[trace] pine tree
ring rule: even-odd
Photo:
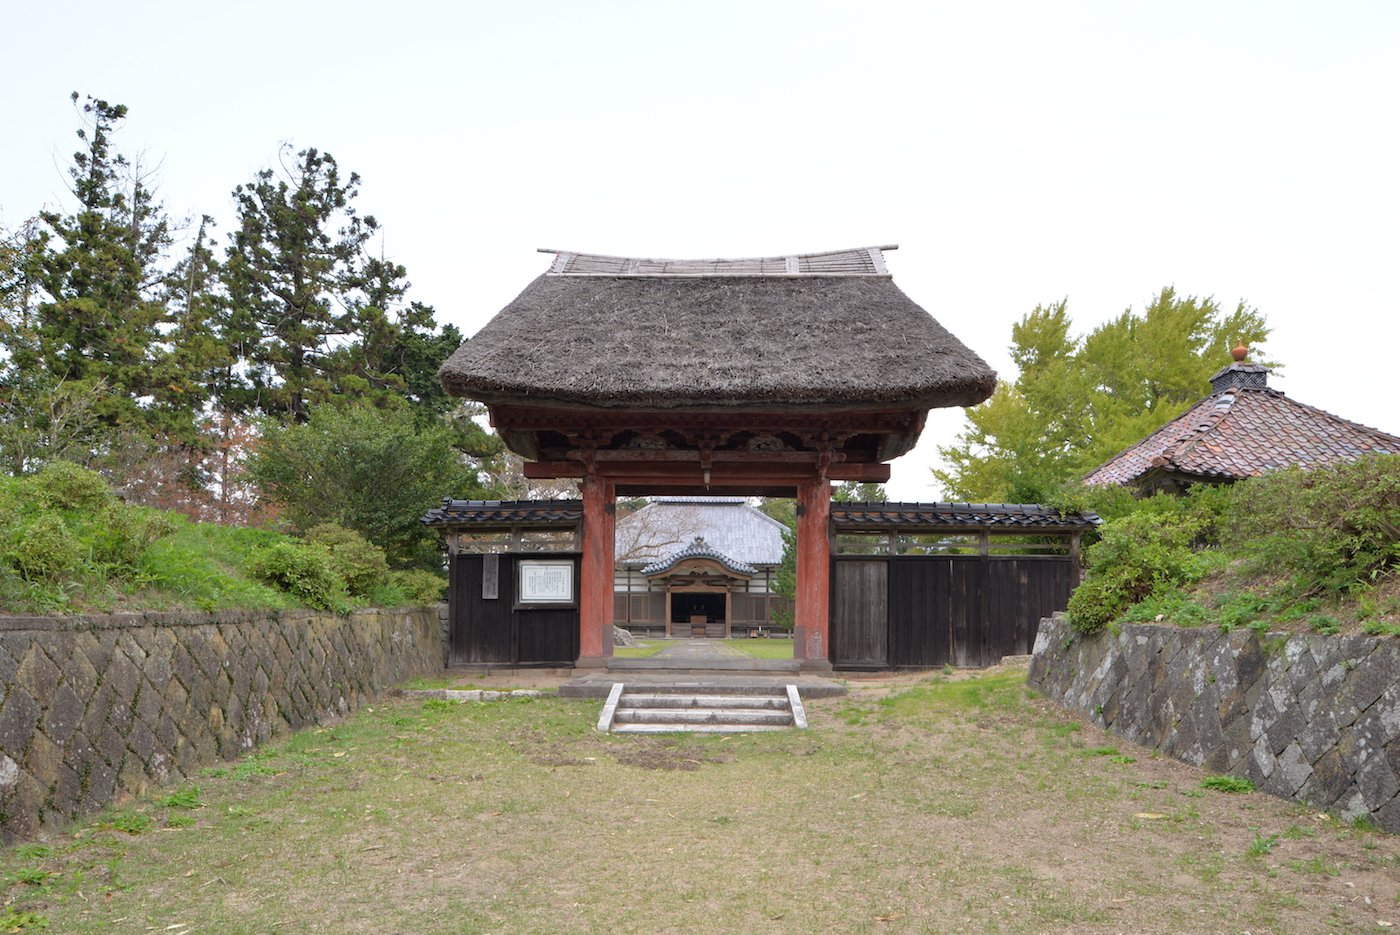
[[[373,216],[358,216],[353,205],[361,180],[356,173],[343,178],[334,157],[313,148],[300,151],[289,164],[285,147],[282,171],[266,168],[251,182],[234,189],[239,221],[223,262],[228,304],[222,324],[223,341],[246,366],[222,391],[224,407],[239,412],[254,410],[307,420],[311,401],[334,395],[339,351],[360,333],[362,302],[356,297],[363,282],[362,247],[379,226]]]
[[[167,352],[160,329],[170,321],[161,294],[165,274],[161,267],[171,241],[170,224],[150,187],[149,173],[113,149],[112,136],[126,116],[128,108],[90,97],[80,106],[85,125],[76,133],[86,146],[75,154],[69,172],[78,209],[72,214],[42,211],[33,275],[45,298],[35,309],[33,363],[59,382],[89,387],[105,386],[96,411],[106,426],[166,421],[164,414],[143,411],[140,401],[159,392],[162,360]],[[189,411],[183,409],[175,420],[190,423]]]

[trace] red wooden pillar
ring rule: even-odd
[[[829,671],[829,603],[830,547],[828,536],[831,490],[830,484],[824,479],[799,484],[798,497],[794,658],[802,659],[802,670]]]
[[[580,483],[583,505],[583,527],[581,568],[579,596],[580,631],[578,667],[605,668],[613,649],[611,636],[614,566],[614,486],[593,474],[583,478]]]

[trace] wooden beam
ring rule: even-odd
[[[697,449],[669,449],[661,450],[639,449],[604,449],[586,453],[579,450],[570,451],[566,460],[583,462],[588,457],[601,464],[608,462],[641,463],[669,462],[696,463],[702,462],[704,453]],[[759,464],[816,463],[822,453],[815,451],[774,451],[712,450],[707,454],[712,462],[726,462]],[[843,452],[835,451],[830,458],[834,462],[845,462],[847,455]]]
[[[717,462],[712,465],[709,486],[744,485],[752,484],[789,485],[815,480],[817,463],[789,463]],[[598,476],[616,484],[669,486],[679,484],[691,485],[703,482],[699,463],[637,462],[608,461],[597,464]],[[890,465],[876,462],[832,463],[825,474],[830,480],[881,483],[888,481],[891,473]],[[533,479],[583,478],[587,469],[583,462],[570,461],[525,461],[521,468],[525,477]]]
[[[643,432],[661,429],[684,430],[706,427],[767,434],[783,432],[798,433],[805,431],[844,431],[862,434],[902,434],[912,426],[922,424],[924,411],[905,407],[832,409],[819,413],[800,411],[745,412],[718,403],[714,411],[659,412],[531,407],[508,404],[488,405],[492,425],[498,429],[512,427],[527,431],[553,430],[568,434],[582,428],[592,428],[600,434],[627,431]]]

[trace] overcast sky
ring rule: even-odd
[[[213,214],[225,237],[234,223],[229,191],[274,160],[281,142],[324,149],[364,179],[358,206],[385,225],[385,252],[408,267],[413,297],[472,334],[548,265],[536,247],[658,257],[758,256],[898,242],[887,262],[902,289],[1008,378],[1010,326],[1038,304],[1065,298],[1079,332],[1146,301],[1161,287],[1257,307],[1275,329],[1263,352],[1287,367],[1272,383],[1300,401],[1399,434],[1393,358],[1400,331],[1395,273],[1400,266],[1400,3],[1128,3],[506,2],[75,2],[22,5],[11,0],[0,36],[4,132],[0,136],[0,220],[13,227],[44,205],[66,205],[63,166],[76,146],[72,90],[131,108],[117,145],[159,164],[159,192],[173,215]],[[961,409],[934,415],[918,450],[894,463],[892,498],[936,499],[927,467],[962,425]]]

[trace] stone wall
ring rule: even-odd
[[[405,678],[442,673],[444,657],[436,608],[367,610],[344,618],[310,611],[271,613],[156,613],[64,618],[0,617],[0,835],[6,842],[32,837],[42,824],[68,821],[154,784],[194,777],[203,767],[237,757],[273,736],[345,714]]]
[[[1128,625],[1117,634],[1107,631],[1088,637],[1074,635],[1060,614],[1041,622],[1027,683],[1056,702],[1125,739],[1194,765],[1252,780],[1260,790],[1352,818],[1367,816],[1392,834],[1400,831],[1400,639],[1273,634],[1261,639],[1248,629],[1222,634],[1217,628],[1185,629],[1154,625]]]

